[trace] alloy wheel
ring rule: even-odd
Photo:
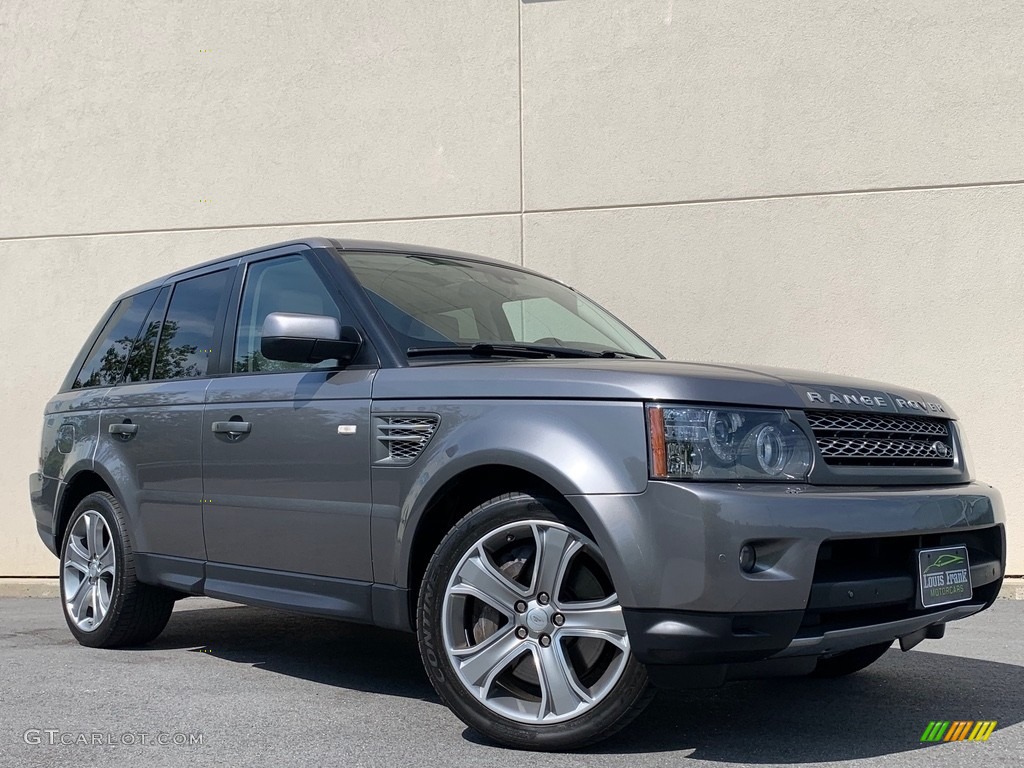
[[[75,520],[66,545],[61,577],[66,611],[69,617],[81,631],[90,632],[96,629],[109,611],[113,594],[116,571],[116,555],[111,531],[102,515],[95,510],[87,510]]]
[[[566,525],[546,520],[527,520],[502,526],[481,537],[460,560],[445,590],[442,615],[443,642],[450,661],[464,687],[493,713],[526,724],[547,724],[577,718],[603,700],[621,677],[629,659],[629,643],[621,608],[596,543]]]

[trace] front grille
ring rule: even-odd
[[[807,411],[806,416],[813,432],[820,453],[826,464],[835,465],[888,467],[952,467],[954,460],[954,452],[948,423],[941,419],[922,417],[818,411]]]
[[[380,463],[403,465],[411,464],[421,453],[435,432],[440,420],[437,415],[415,416],[394,416],[380,417],[377,426],[377,439],[387,451]]]

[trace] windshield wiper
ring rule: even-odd
[[[569,347],[554,347],[541,345],[506,343],[498,344],[484,343],[469,345],[459,345],[428,347],[412,347],[407,349],[407,356],[413,357],[456,355],[463,355],[485,357],[518,357],[531,359],[570,358],[615,358],[621,356],[642,358],[642,356],[613,350],[595,351]]]

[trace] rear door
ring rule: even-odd
[[[345,325],[355,325],[324,267],[310,251],[256,255],[243,260],[239,295],[226,328],[224,345],[232,345],[231,374],[217,378],[208,389],[202,432],[204,464],[204,527],[208,558],[206,594],[245,598],[252,602],[289,602],[297,607],[368,619],[368,584],[372,579],[370,552],[369,410],[370,385],[377,366],[358,362],[341,371],[334,360],[315,365],[267,360],[260,352],[260,330],[269,312],[287,312],[334,316]]]
[[[201,426],[205,395],[218,359],[216,341],[228,299],[233,269],[222,265],[188,276],[161,289],[128,358],[119,384],[109,391],[101,414],[96,462],[107,471],[122,494],[132,520],[133,545],[140,558],[141,578],[192,591],[200,584],[205,553],[202,520]]]

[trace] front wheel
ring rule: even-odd
[[[651,697],[645,669],[631,653],[621,608],[600,550],[562,501],[515,493],[491,499],[473,510],[448,533],[429,562],[419,596],[417,629],[421,654],[429,677],[441,698],[466,724],[494,740],[514,747],[541,750],[575,749],[595,742],[615,733],[640,713]]]

